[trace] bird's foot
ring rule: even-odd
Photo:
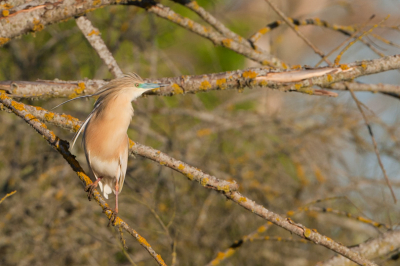
[[[109,219],[108,227],[110,227],[111,223],[114,227],[115,226],[116,220],[118,216],[118,212],[110,208],[106,207],[103,209],[103,213],[105,213],[108,209],[112,213],[110,218]]]
[[[95,190],[97,186],[93,183],[88,185],[85,187],[85,191],[88,193],[87,197],[88,195],[88,200],[91,201],[91,200],[94,195],[94,190]]]

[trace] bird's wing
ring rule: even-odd
[[[117,181],[119,185],[119,192],[121,192],[123,187],[126,174],[128,158],[128,154],[129,140],[126,141],[128,142],[127,147],[125,150],[121,155],[119,159],[120,173],[119,179]],[[128,139],[128,137],[126,138]]]
[[[72,150],[73,147],[77,139],[82,131],[86,126],[88,122],[89,122],[93,115],[93,113],[94,115],[93,110],[88,117],[86,119],[79,129],[75,134],[72,140],[72,145],[70,149]]]

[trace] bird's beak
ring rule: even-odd
[[[141,83],[139,86],[139,88],[146,89],[152,89],[162,87],[168,86],[169,84],[153,83]]]

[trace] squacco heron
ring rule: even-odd
[[[113,80],[101,88],[95,94],[78,97],[73,99],[94,96],[98,96],[93,109],[73,138],[71,149],[72,149],[80,133],[83,132],[83,139],[82,141],[87,162],[96,179],[92,184],[88,185],[85,189],[88,193],[89,200],[91,200],[95,188],[99,185],[104,197],[108,200],[108,195],[114,192],[116,199],[115,209],[109,223],[114,223],[118,213],[118,196],[123,187],[125,177],[127,168],[129,142],[127,131],[134,112],[131,102],[147,91],[156,88],[166,86],[166,84],[146,83],[136,73],[132,73]]]

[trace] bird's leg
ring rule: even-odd
[[[90,202],[93,195],[94,195],[93,193],[94,189],[96,189],[98,185],[99,181],[104,177],[100,177],[96,179],[93,183],[88,185],[85,187],[85,191],[88,192],[88,198]]]
[[[116,219],[118,215],[118,200],[119,188],[118,179],[115,186],[115,189],[116,201],[115,210],[111,210],[112,212],[112,214],[109,221],[108,226],[109,227],[112,222],[113,227],[114,226],[115,226]]]

